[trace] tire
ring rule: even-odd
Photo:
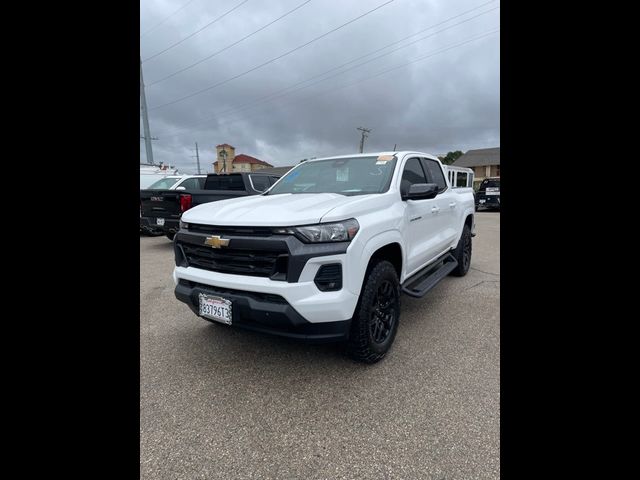
[[[378,260],[370,269],[365,280],[354,316],[351,321],[351,327],[347,350],[348,355],[359,362],[371,364],[380,361],[388,352],[395,338],[399,322],[400,312],[400,287],[397,273],[393,265],[385,260]]]
[[[175,233],[167,233],[166,236],[169,240],[173,241],[174,237],[175,237]]]
[[[470,228],[465,224],[463,228],[463,232],[457,246],[452,253],[454,257],[458,262],[458,266],[451,273],[452,275],[460,277],[465,276],[469,269],[471,260],[472,248],[472,240]]]

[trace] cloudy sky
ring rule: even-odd
[[[196,0],[141,0],[140,45],[150,124],[155,162],[171,163],[187,173],[195,173],[195,141],[199,147],[202,170],[212,171],[216,144],[228,143],[236,147],[236,153],[249,154],[277,166],[292,165],[304,158],[356,153],[360,143],[359,125],[372,130],[365,142],[365,151],[412,149],[437,154],[455,150],[500,146],[499,0]],[[140,161],[146,160],[144,141],[140,139]]]

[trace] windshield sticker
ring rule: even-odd
[[[389,161],[393,159],[395,157],[392,155],[381,155],[377,158],[376,165],[386,164]]]
[[[336,171],[336,181],[339,182],[347,182],[349,179],[349,169],[348,167],[344,167],[342,168],[338,168]]]

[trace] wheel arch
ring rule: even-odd
[[[357,273],[351,278],[350,285],[350,290],[355,294],[359,295],[361,291],[367,274],[374,260],[382,258],[389,260],[396,269],[400,283],[405,269],[405,255],[403,239],[399,231],[395,230],[390,230],[376,235],[367,241],[362,250],[361,257],[359,255],[357,268],[353,268]]]

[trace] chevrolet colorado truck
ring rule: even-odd
[[[140,225],[141,231],[156,232],[164,233],[171,241],[179,228],[179,220],[184,212],[197,205],[226,199],[260,194],[270,187],[278,179],[280,175],[253,173],[209,174],[205,176],[193,176],[180,183],[166,183],[173,181],[173,177],[167,177],[157,182],[149,188],[140,192]]]
[[[345,341],[348,353],[357,360],[367,363],[379,361],[389,351],[399,326],[401,293],[421,298],[448,274],[464,276],[470,267],[474,226],[474,201],[472,188],[452,188],[437,157],[425,153],[406,151],[354,155],[315,159],[300,163],[261,195],[220,201],[195,207],[184,213],[174,240],[175,264],[173,275],[176,297],[204,319],[246,329],[316,342]]]

